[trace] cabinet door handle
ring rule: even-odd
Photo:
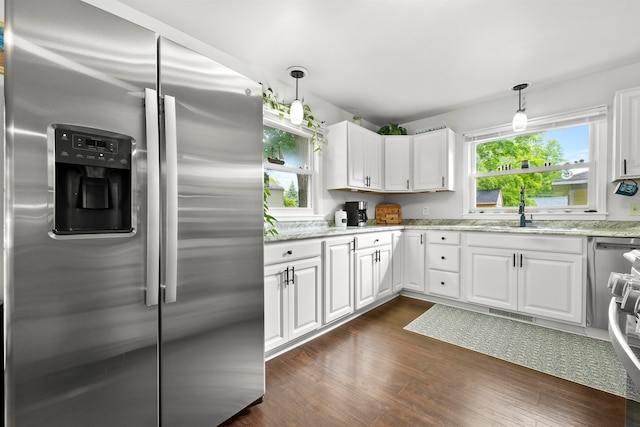
[[[295,285],[295,267],[291,267],[291,279],[290,283],[293,285]]]
[[[285,271],[283,273],[285,277],[285,281],[284,279],[285,288],[288,285],[289,281],[289,268],[287,267]]]
[[[516,267],[516,255],[517,254],[513,253],[513,267]]]
[[[355,252],[356,245],[356,241],[355,237],[354,237],[351,243],[353,244],[352,251]]]
[[[409,189],[410,187],[409,183],[410,185],[409,179],[407,179],[406,184],[406,188]]]
[[[627,173],[627,161],[625,158],[623,161],[623,174],[626,175]]]
[[[440,186],[444,187],[445,185],[445,178],[443,175],[441,179],[442,181],[442,185]]]
[[[422,246],[423,242],[423,234],[420,234],[420,243]]]
[[[524,255],[520,254],[520,268],[524,267],[523,266],[523,256]]]

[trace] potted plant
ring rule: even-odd
[[[383,135],[407,135],[407,130],[403,127],[399,126],[399,124],[391,123],[391,124],[384,126],[379,129],[377,133]]]

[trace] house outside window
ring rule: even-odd
[[[604,200],[604,179],[605,167],[598,165],[606,161],[606,126],[607,122],[606,107],[595,107],[587,110],[532,120],[526,132],[516,133],[506,126],[483,130],[465,134],[470,166],[465,211],[468,215],[513,213],[518,211],[521,187],[525,187],[525,197],[528,213],[563,214],[605,213]]]

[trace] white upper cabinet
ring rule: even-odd
[[[413,136],[413,191],[434,191],[453,190],[453,174],[454,170],[453,165],[455,150],[455,133],[450,129],[445,128]]]
[[[355,189],[373,191],[379,191],[383,189],[382,142],[382,137],[376,133],[347,121],[344,121],[328,127],[328,142],[324,149],[326,172],[327,189]]]
[[[411,167],[412,137],[408,136],[389,136],[384,138],[384,157],[385,183],[384,187],[385,191],[409,191],[411,188]]]
[[[374,132],[346,121],[328,126],[328,143],[324,149],[326,183],[328,189],[343,189],[362,190],[374,192],[391,192],[404,193],[408,192],[453,191],[453,167],[455,144],[455,133],[449,129],[441,129],[413,136],[389,136],[383,137]]]
[[[614,154],[613,179],[616,180],[630,178],[640,178],[640,87],[638,87],[617,92],[614,101]]]

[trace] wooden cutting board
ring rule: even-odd
[[[381,204],[376,206],[376,212],[375,216],[377,224],[401,224],[402,220],[402,217],[400,205],[394,204]]]

